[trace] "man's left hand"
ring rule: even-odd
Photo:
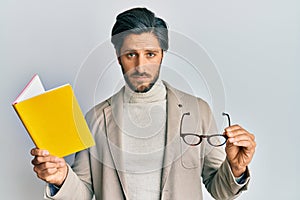
[[[228,139],[226,144],[226,148],[225,148],[227,156],[229,162],[233,173],[235,177],[239,177],[240,176],[245,172],[247,167],[251,161],[253,157],[255,150],[256,144],[254,135],[250,133],[238,125],[232,125],[234,126],[227,127],[224,134],[228,136]]]

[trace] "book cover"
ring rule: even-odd
[[[45,149],[49,151],[51,155],[62,157],[77,152],[95,145],[94,140],[83,115],[70,83],[47,91],[45,91],[38,75],[35,75],[13,103],[14,108],[26,129],[36,146],[41,149]]]

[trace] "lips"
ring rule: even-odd
[[[136,74],[132,74],[130,77],[134,79],[141,80],[143,80],[151,78],[151,75],[150,75],[146,73],[140,74],[134,73]]]
[[[150,77],[144,76],[132,76],[134,77],[130,77],[139,83],[143,83],[148,82],[149,78]]]

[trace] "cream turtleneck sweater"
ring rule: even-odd
[[[160,200],[160,195],[161,175],[163,162],[166,128],[166,89],[161,80],[158,80],[148,92],[144,93],[137,93],[133,91],[126,85],[124,95],[124,104],[122,144],[125,172],[125,178],[128,192],[127,197],[131,200],[137,200],[141,199],[146,200]]]

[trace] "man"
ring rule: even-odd
[[[168,48],[168,32],[166,24],[162,19],[155,17],[152,12],[144,8],[135,8],[119,14],[112,31],[112,39],[125,80],[126,84],[120,91],[107,100],[97,105],[89,111],[86,117],[89,127],[95,138],[96,146],[77,153],[72,168],[66,164],[64,159],[51,156],[47,150],[32,149],[31,154],[35,157],[32,161],[37,176],[48,183],[45,194],[46,199],[92,199],[94,194],[97,199],[158,199],[202,199],[201,177],[207,189],[215,199],[233,199],[246,189],[249,181],[249,175],[248,166],[254,154],[256,144],[254,140],[254,136],[238,125],[234,125],[225,129],[224,135],[215,136],[226,140],[225,152],[219,146],[225,143],[219,140],[214,141],[210,135],[216,133],[216,127],[209,106],[202,100],[177,90],[158,78],[164,53]],[[201,141],[199,135],[206,135],[207,141]],[[187,129],[193,133],[186,134]]]

